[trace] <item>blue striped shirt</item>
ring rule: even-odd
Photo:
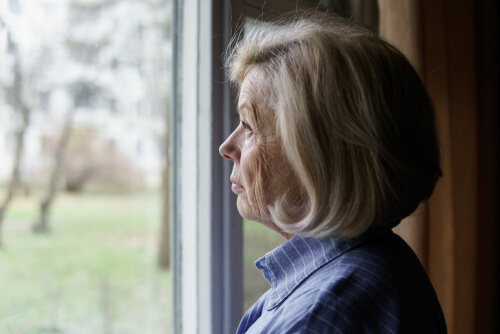
[[[318,239],[295,236],[260,259],[255,263],[272,286],[246,313],[240,323],[237,333],[371,333],[446,333],[446,327],[442,311],[434,290],[418,259],[407,244],[387,227],[370,231],[358,238],[347,240],[340,239],[333,236]]]

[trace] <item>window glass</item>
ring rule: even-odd
[[[168,222],[162,188],[168,181],[166,138],[170,82],[170,0],[10,0],[0,2],[0,328],[7,333],[165,333],[170,329],[170,273],[168,269]]]

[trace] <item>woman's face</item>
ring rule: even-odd
[[[247,74],[241,86],[238,104],[238,112],[240,116],[240,124],[221,146],[219,150],[222,156],[234,162],[233,170],[231,175],[232,191],[238,195],[237,205],[239,212],[244,218],[260,222],[277,231],[277,227],[272,222],[268,207],[274,203],[278,196],[286,190],[288,170],[290,169],[285,162],[283,154],[274,132],[274,123],[272,111],[264,112],[265,97],[258,93],[258,85],[265,79],[261,71],[257,68],[252,68]]]

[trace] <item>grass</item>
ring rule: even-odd
[[[0,253],[0,332],[8,334],[88,333],[105,334],[117,333],[122,334],[132,333],[163,334],[169,332],[170,320],[170,273],[157,269],[156,262],[160,211],[158,195],[144,195],[124,196],[86,195],[76,196],[60,195],[51,214],[51,232],[46,234],[32,234],[31,225],[37,218],[37,204],[34,198],[16,198],[6,216],[3,239],[5,243]]]
[[[156,269],[160,208],[159,197],[155,194],[125,196],[95,195],[74,195],[60,194],[54,204],[51,214],[51,232],[46,234],[35,234],[31,232],[31,224],[37,220],[38,210],[36,197],[16,197],[6,215],[3,239],[5,244],[0,253],[0,334],[6,334],[89,334],[145,334],[168,333],[170,329],[170,273]],[[254,267],[253,262],[284,241],[281,236],[256,222],[244,221],[244,310],[248,309],[269,286],[259,270]]]
[[[268,252],[284,242],[285,240],[282,236],[259,223],[245,220],[243,228],[244,232],[243,238],[244,250],[243,254],[244,258],[243,268],[244,286],[244,309],[245,311],[266,291],[270,288],[270,284],[263,276],[262,272],[254,266],[254,262],[259,258],[263,256]]]

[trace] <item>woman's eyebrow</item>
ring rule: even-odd
[[[252,105],[247,102],[246,102],[239,106],[238,105],[237,112],[240,117],[243,111],[248,111],[252,110]]]

